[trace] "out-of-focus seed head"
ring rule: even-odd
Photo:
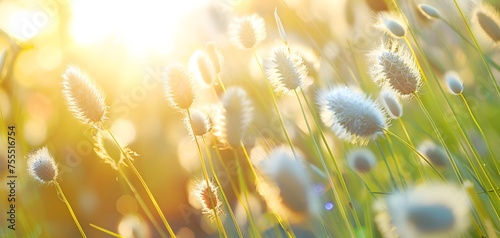
[[[500,45],[500,15],[493,7],[485,3],[481,3],[476,6],[472,12],[472,22],[474,23],[478,33],[480,33],[479,35],[491,42],[495,45]]]
[[[441,168],[445,168],[449,166],[450,162],[447,155],[445,150],[440,146],[429,140],[424,140],[417,148],[417,150],[431,163],[435,166]]]
[[[297,89],[303,87],[304,83],[308,74],[307,68],[304,63],[302,57],[296,52],[289,50],[288,47],[282,45],[273,48],[269,58],[264,63],[265,73],[273,86],[275,91],[279,95],[292,92]]]
[[[379,101],[384,108],[387,113],[392,119],[396,119],[400,118],[403,114],[403,111],[401,103],[399,101],[392,91],[387,90],[383,90],[380,94],[379,99]]]
[[[234,19],[229,28],[229,33],[231,42],[237,47],[241,49],[252,49],[262,42],[266,37],[266,32],[264,19],[258,15],[254,14],[255,15],[246,16],[239,18]]]
[[[447,71],[444,76],[449,92],[455,95],[458,95],[462,93],[464,89],[463,83],[461,79],[460,78],[459,74],[454,71]]]
[[[105,103],[105,98],[103,93],[95,84],[86,73],[77,67],[69,65],[62,75],[62,92],[70,111],[72,112],[74,116],[85,124],[89,124],[94,125],[106,119],[107,107]]]
[[[470,217],[469,215],[470,203],[467,193],[462,189],[449,184],[435,184],[427,186],[421,186],[402,192],[393,193],[386,198],[385,201],[379,201],[375,204],[374,208],[377,213],[375,221],[381,233],[385,237],[458,237],[468,229]]]
[[[168,67],[167,67],[164,79],[165,94],[172,107],[179,109],[188,109],[192,104],[195,98],[195,91],[191,73],[182,65],[178,64],[172,64]]]
[[[208,54],[202,50],[197,50],[191,55],[189,65],[190,71],[194,73],[194,75],[199,82],[205,84],[209,86],[214,82],[217,76],[216,68]]]
[[[422,15],[429,19],[437,19],[441,18],[441,14],[440,14],[439,10],[432,6],[427,4],[421,3],[416,6]]]
[[[229,145],[235,148],[240,146],[240,143],[244,136],[247,129],[254,117],[253,110],[254,110],[252,101],[250,100],[246,91],[240,87],[231,87],[222,95],[221,102],[222,106],[216,115],[214,128],[215,132],[214,133],[221,142]]]
[[[47,147],[43,147],[38,149],[27,155],[27,161],[28,171],[31,176],[36,180],[42,183],[48,183],[53,182],[57,179],[58,173],[58,168],[54,159],[50,154]]]
[[[338,138],[351,143],[366,144],[369,140],[377,137],[382,134],[383,130],[387,127],[387,120],[386,116],[380,107],[373,101],[363,94],[357,93],[346,87],[337,87],[319,94],[318,99],[318,104],[320,108],[320,115],[323,122],[326,126],[331,128]]]
[[[377,17],[377,21],[376,27],[382,30],[389,35],[395,38],[401,38],[405,36],[406,32],[407,31],[406,26],[401,19],[401,17],[399,17],[393,14],[383,13],[379,13]]]
[[[351,150],[347,155],[347,162],[349,166],[350,167],[355,171],[359,173],[367,173],[371,171],[375,166],[377,161],[375,156],[371,150],[367,148],[359,148],[357,149]]]
[[[124,237],[133,238],[152,237],[150,228],[148,224],[143,218],[138,215],[134,215],[130,214],[121,218],[121,219],[118,225],[118,233]]]
[[[219,74],[221,71],[222,66],[224,62],[224,58],[220,50],[216,47],[214,42],[207,42],[206,45],[206,51],[214,67],[216,73]]]
[[[320,204],[318,195],[314,192],[312,180],[305,166],[305,162],[300,152],[296,150],[294,154],[288,147],[280,146],[271,151],[267,156],[267,158],[261,161],[258,167],[262,174],[263,178],[257,189],[261,195],[265,198],[269,206],[275,208],[281,213],[285,214],[292,222],[299,222],[317,215],[319,210]]]

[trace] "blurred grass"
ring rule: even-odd
[[[318,0],[312,1],[234,1],[234,7],[220,1],[194,7],[181,19],[176,19],[183,30],[173,36],[173,51],[164,54],[149,50],[146,55],[134,55],[129,46],[112,36],[92,45],[80,45],[71,37],[72,5],[55,4],[57,14],[50,16],[47,24],[34,38],[22,39],[14,37],[8,22],[18,18],[11,14],[26,9],[44,11],[43,2],[7,1],[0,2],[0,13],[9,13],[0,19],[0,49],[7,49],[7,54],[0,75],[0,110],[2,114],[0,133],[1,185],[6,183],[6,126],[17,125],[17,207],[18,229],[15,233],[1,226],[0,233],[5,237],[76,237],[78,231],[64,205],[55,192],[55,187],[37,184],[28,177],[24,156],[33,149],[48,144],[61,169],[60,184],[89,237],[103,237],[104,233],[91,227],[90,223],[117,233],[120,221],[127,213],[146,217],[134,201],[121,206],[118,200],[131,193],[117,174],[101,161],[93,151],[91,129],[75,120],[64,104],[60,90],[61,75],[67,64],[76,64],[88,71],[106,95],[106,104],[110,106],[109,125],[118,120],[129,122],[134,129],[118,128],[113,133],[124,131],[124,137],[130,136],[129,147],[140,155],[133,163],[141,173],[166,217],[179,237],[217,237],[216,223],[208,221],[189,200],[188,186],[192,178],[202,178],[197,154],[178,148],[184,142],[194,151],[194,146],[182,124],[182,115],[167,105],[160,76],[162,68],[174,60],[186,63],[194,50],[202,48],[207,41],[215,41],[226,59],[220,76],[225,86],[238,85],[247,89],[255,104],[256,116],[248,137],[264,136],[275,144],[288,144],[282,128],[286,128],[291,135],[291,143],[305,154],[309,162],[332,177],[333,189],[325,177],[314,174],[314,181],[325,187],[321,192],[323,203],[334,202],[333,210],[322,209],[322,227],[332,238],[354,233],[359,237],[380,237],[373,220],[372,203],[392,191],[393,184],[380,156],[378,166],[368,175],[358,175],[345,166],[345,153],[356,146],[339,141],[328,129],[316,125],[317,113],[301,109],[296,101],[299,97],[307,110],[305,99],[314,108],[317,90],[344,84],[359,88],[376,99],[379,89],[369,77],[366,55],[386,37],[370,28],[373,23],[373,13],[385,9],[396,11],[394,1],[353,1],[339,2]],[[414,37],[408,39],[428,79],[418,93],[464,178],[473,182],[478,199],[482,203],[497,235],[500,225],[496,211],[500,210],[500,204],[488,183],[480,168],[485,169],[493,186],[500,184],[498,167],[500,150],[496,144],[500,143],[499,99],[480,54],[500,65],[499,48],[489,47],[479,54],[475,48],[458,11],[451,2],[427,1],[440,9],[452,29],[443,21],[422,19],[415,10],[413,1],[395,1],[407,18]],[[252,54],[264,59],[270,48],[281,40],[273,16],[276,6],[292,49],[299,46],[310,49],[317,58],[307,62],[312,84],[304,89],[303,95],[276,97],[277,112],[272,104],[273,97],[266,89],[266,80]],[[411,186],[422,182],[439,181],[438,175],[428,166],[422,166],[424,180],[414,165],[420,160],[411,150],[397,140],[390,137],[378,141],[398,187]],[[226,28],[231,16],[258,13],[266,20],[268,39],[253,52],[237,50],[228,43]],[[403,102],[403,122],[415,146],[426,139],[439,143],[435,132],[415,99]],[[488,150],[477,127],[460,97],[447,94],[443,78],[444,71],[455,69],[464,79],[464,96],[484,133],[493,155]],[[223,177],[231,180],[245,193],[256,194],[249,165],[242,165],[246,178],[240,177],[231,171]],[[466,236],[476,237],[487,230],[482,212],[472,215],[477,228],[471,228]],[[226,192],[230,204],[234,209],[240,195],[227,184],[220,187]],[[198,104],[217,101],[209,90],[199,91]],[[276,217],[255,216],[255,224],[271,223],[269,227],[279,226]],[[398,121],[393,121],[388,130],[408,141]],[[447,182],[458,183],[455,173],[450,168],[440,171]],[[234,159],[231,151],[222,150],[219,157],[225,163]],[[234,233],[232,220],[226,211],[223,222]],[[499,70],[490,64],[492,75],[498,84]],[[307,227],[293,226],[295,235],[299,237]],[[380,151],[374,142],[367,145],[373,151]],[[218,172],[224,164],[214,159]],[[159,32],[162,28],[162,22],[154,22]],[[277,236],[279,228],[270,228],[276,231],[266,233]],[[157,237],[152,225],[148,225],[153,237]],[[219,85],[215,90],[219,95],[224,92]],[[8,206],[6,199],[2,199],[1,206]],[[331,148],[331,155],[325,145],[325,140]],[[247,151],[256,146],[249,142]],[[467,2],[458,1],[464,6],[469,6]],[[211,149],[213,158],[219,156]],[[345,218],[339,213],[345,209]],[[339,178],[345,179],[345,187]],[[332,192],[340,198],[336,201]],[[0,218],[5,221],[5,213]]]

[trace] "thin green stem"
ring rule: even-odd
[[[235,227],[239,237],[241,238],[243,237],[242,233],[232,209],[225,193],[223,189],[222,190],[222,185],[215,170],[215,168],[213,164],[212,157],[209,150],[204,137],[202,136],[201,138],[207,154],[208,156],[209,165],[210,167],[217,185],[220,189],[222,197],[228,209],[230,215],[235,225]]]
[[[224,226],[223,226],[217,210],[217,201],[214,201],[215,195],[212,190],[210,185],[208,173],[206,167],[201,149],[201,148],[194,132],[195,131],[192,131],[193,135],[193,138],[196,144],[199,157],[202,168],[202,170],[207,190],[209,194],[209,199],[211,204],[218,228],[220,237],[228,237],[226,232]],[[192,120],[191,115],[189,108],[188,107],[187,112],[189,122],[193,121]]]
[[[440,132],[431,116],[425,107],[419,96],[415,94],[414,96],[419,105],[429,121],[434,131],[438,138],[438,139],[445,150],[446,153],[450,162],[457,177],[461,184],[464,181],[461,174],[457,167],[456,163],[451,154]]]
[[[414,144],[401,118],[398,118],[398,121],[408,141],[411,146],[415,148]],[[419,160],[416,155],[414,155],[415,163],[421,178],[422,178],[422,180],[425,184],[425,176],[423,172],[422,164]]]
[[[294,238],[296,237],[290,225],[286,220],[282,219],[278,212],[277,212],[275,208],[271,207],[270,209],[271,209],[277,220],[282,227],[289,238]],[[245,157],[249,165],[251,171],[255,179],[257,184],[260,184],[261,182],[252,164],[248,153],[246,149],[246,148],[242,142],[240,142],[241,147]]]
[[[454,0],[454,2],[460,14],[473,41],[479,52],[483,52],[476,38],[473,33],[461,8],[456,0]],[[490,68],[485,58],[483,53],[480,53],[481,57],[482,60],[493,83],[498,95],[500,95],[500,89]]]
[[[229,178],[230,179],[228,179],[231,187],[239,203],[240,203],[244,210],[246,215],[249,221],[252,217],[248,207],[247,206],[243,200],[241,194],[240,194],[236,185],[233,180]],[[231,173],[223,160],[218,147],[215,146],[215,151],[220,164],[221,164],[225,172],[228,176],[228,177],[232,174]],[[212,133],[212,139],[215,140],[215,137]],[[236,226],[238,226],[237,223]]]
[[[257,55],[255,54],[254,53],[254,57],[263,75],[264,76],[268,91],[272,98],[273,105],[280,122],[282,126],[283,132],[289,145],[291,149],[293,154],[296,155],[292,141],[286,128],[286,126],[280,112],[278,107],[276,98],[274,94],[274,92],[266,75],[263,70],[262,66]]]
[[[232,149],[233,153],[233,156],[236,162],[237,169],[238,175],[238,181],[240,186],[241,192],[245,201],[247,207],[249,208],[248,191],[245,180],[244,179],[243,169],[239,160],[241,160],[240,159],[236,150],[237,149]],[[253,231],[254,235],[258,235],[256,236],[261,237],[258,229],[253,218],[252,212],[250,209],[248,212],[248,217],[250,225]]]
[[[452,25],[446,20],[442,18],[440,19],[449,27],[454,31],[456,32],[458,36],[459,36],[466,42],[473,47],[474,47],[474,49],[478,51],[478,53],[483,54],[486,59],[488,63],[496,69],[500,71],[500,65],[499,65],[492,60],[488,55],[484,55],[484,53],[475,47],[475,46],[474,43],[471,42],[464,36]]]
[[[225,91],[226,93],[226,89],[222,80],[219,74],[217,74],[217,78],[220,85],[224,93]]]
[[[127,166],[131,168],[134,173],[139,180],[141,184],[145,190],[148,196],[153,204],[163,223],[167,229],[170,235],[174,238],[176,237],[170,225],[166,219],[157,202],[150,190],[148,186],[132,162],[129,156],[123,149],[109,129],[106,124],[103,123],[105,128],[110,135],[113,139],[116,144],[119,148],[121,152],[125,157],[125,159]]]
[[[119,174],[122,178],[123,178],[126,184],[127,184],[134,195],[141,208],[142,208],[148,218],[151,222],[162,238],[166,238],[167,237],[162,230],[157,222],[154,218],[151,212],[138,192],[135,187],[128,178],[120,167],[119,166],[117,170]]]
[[[309,102],[302,88],[300,90],[303,98],[312,115],[313,119],[318,130],[322,140],[327,150],[328,154],[333,162],[335,170],[342,187],[348,194],[347,186],[339,166],[338,162],[335,158],[328,142],[319,122],[312,109],[313,108]],[[335,191],[333,194],[337,204],[339,205],[339,209],[342,217],[346,223],[346,225],[351,229],[348,229],[350,236],[354,236],[353,227],[348,218],[347,213],[339,195],[339,192]],[[335,188],[333,185],[332,189],[335,190]],[[321,161],[324,163],[326,161]]]
[[[397,135],[390,131],[386,129],[383,129],[385,133],[390,135],[395,138],[402,143],[416,154],[425,161],[426,161],[429,166],[434,170],[443,181],[447,181],[445,178],[430,161],[411,145],[403,139]],[[386,136],[387,138],[387,135]]]
[[[498,160],[495,159],[495,156],[490,146],[483,130],[473,114],[469,105],[465,97],[462,93],[460,93],[460,97],[461,97],[471,117],[479,131],[483,140],[486,145],[491,157],[493,160],[498,173],[499,174],[500,174],[499,163],[498,165]]]
[[[74,221],[80,232],[82,237],[85,238],[87,237],[84,232],[69,202],[65,196],[58,182],[54,180],[53,182],[55,185],[58,193],[61,197],[63,201],[66,205],[70,213],[70,214]]]
[[[389,165],[386,157],[382,149],[378,140],[376,140],[375,143],[377,146],[385,164],[387,169],[390,176],[391,181],[393,185],[394,189],[396,189],[396,191],[399,191],[399,189],[397,185],[396,181],[392,173],[392,171]]]
[[[330,185],[333,189],[334,185],[333,180],[330,174],[321,150],[316,140],[316,139],[305,114],[304,108],[301,101],[298,93],[297,90],[294,90],[295,95],[299,104],[303,118],[306,124],[307,128],[312,140],[315,147],[318,153],[323,168],[327,174]],[[352,209],[352,213],[357,227],[361,227],[361,224],[356,212],[355,209]],[[343,188],[346,192],[347,199],[348,199],[350,203],[353,203],[353,199],[351,197],[346,185],[342,184]],[[309,108],[310,111],[312,111],[312,108]],[[335,193],[335,192],[332,188],[332,192]],[[299,89],[302,90],[302,88]]]
[[[89,225],[94,228],[105,233],[114,237],[120,238],[124,238],[126,237],[119,234],[108,230],[104,228],[98,226],[91,223]]]

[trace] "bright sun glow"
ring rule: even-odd
[[[114,0],[103,1],[99,0],[78,0],[73,2],[72,7],[73,18],[71,28],[71,34],[77,44],[84,45],[93,45],[104,39],[110,39],[125,46],[128,51],[136,55],[140,55],[149,51],[153,51],[160,54],[170,52],[173,46],[173,40],[176,32],[182,29],[180,24],[183,17],[195,8],[202,6],[207,0],[185,0],[181,1],[163,0],[128,0],[126,1]]]

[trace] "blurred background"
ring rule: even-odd
[[[162,72],[169,63],[176,62],[187,64],[192,53],[205,47],[206,42],[213,41],[225,57],[221,77],[225,84],[247,86],[254,96],[259,89],[248,86],[248,80],[256,80],[262,84],[262,76],[252,60],[252,52],[238,50],[228,42],[227,27],[233,17],[256,13],[265,18],[268,37],[261,48],[257,49],[257,55],[264,55],[272,44],[280,41],[273,14],[277,8],[291,44],[302,50],[312,78],[328,86],[338,81],[340,76],[349,75],[348,68],[365,62],[364,55],[378,43],[371,40],[376,33],[370,27],[376,12],[388,10],[389,6],[382,0],[260,0],[194,0],[172,1],[148,0],[0,0],[0,108],[2,115],[0,166],[1,195],[6,194],[6,125],[15,125],[17,132],[17,231],[6,230],[6,213],[0,214],[0,236],[7,237],[77,237],[79,232],[53,186],[41,185],[29,177],[26,170],[25,157],[33,149],[47,145],[58,163],[60,171],[59,181],[78,218],[89,237],[106,237],[104,233],[90,227],[91,223],[109,230],[126,234],[134,226],[147,228],[140,237],[158,237],[130,192],[109,165],[102,162],[94,153],[91,129],[74,118],[68,110],[61,93],[61,75],[69,64],[76,65],[88,73],[103,90],[109,110],[107,123],[120,142],[140,155],[134,162],[146,181],[168,220],[179,237],[206,237],[216,231],[211,221],[204,216],[189,198],[189,191],[196,179],[200,179],[199,163],[194,144],[182,123],[182,115],[168,105],[163,92]],[[258,116],[255,123],[258,127],[271,129],[268,134],[279,133],[264,116]],[[440,60],[446,55],[436,55],[433,67],[442,73],[450,64]],[[290,104],[284,111],[292,121],[298,109]],[[353,75],[342,78],[345,83],[356,82]],[[371,83],[362,89],[372,93],[376,88]],[[464,64],[463,57],[451,57],[460,64]],[[254,207],[265,206],[257,197]],[[267,113],[262,106],[257,105],[257,112]],[[410,15],[411,21],[418,21],[417,15]],[[7,206],[2,196],[0,206]],[[300,124],[296,131],[305,131]],[[474,71],[467,71],[464,75],[472,75]],[[359,56],[351,60],[351,54]],[[200,95],[212,93],[200,91]]]

